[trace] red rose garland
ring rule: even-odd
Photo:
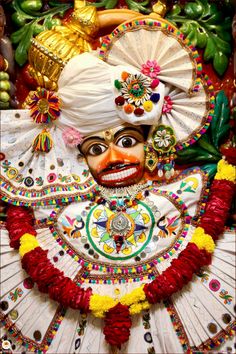
[[[144,299],[139,303],[131,302],[131,307],[120,303],[112,305],[106,312],[104,333],[106,341],[110,344],[119,348],[129,337],[131,324],[130,311],[132,306],[140,306],[140,311],[138,313],[142,310],[142,301],[146,300],[151,304],[157,303],[168,298],[179,290],[192,279],[193,274],[200,270],[201,267],[211,263],[211,252],[213,252],[214,246],[212,239],[216,240],[223,230],[235,189],[234,182],[233,184],[235,170],[221,159],[219,166],[219,170],[212,184],[209,199],[206,206],[205,213],[201,218],[198,233],[201,235],[202,230],[206,235],[203,237],[192,239],[184,250],[180,252],[178,259],[173,260],[170,267],[166,269],[163,273],[150,283],[143,286]],[[24,246],[22,260],[22,266],[31,277],[34,282],[36,282],[40,291],[49,293],[50,297],[65,307],[70,307],[74,309],[79,309],[85,312],[89,312],[92,296],[93,296],[91,288],[83,289],[77,286],[70,278],[66,277],[63,272],[53,266],[47,257],[47,251],[42,250],[39,246],[35,246],[35,241],[36,232],[33,227],[33,216],[29,209],[22,207],[16,207],[11,205],[8,210],[6,227],[9,231],[10,245],[15,249],[19,248],[20,242],[26,236],[29,240],[29,245]],[[226,173],[230,173],[230,178],[225,178]]]
[[[119,303],[114,307],[112,308],[107,312],[105,319],[105,324],[103,332],[105,336],[106,341],[112,346],[115,346],[121,349],[121,344],[125,343],[129,338],[131,325],[132,325],[131,317],[130,315],[128,306],[125,306]]]
[[[201,218],[199,226],[203,228],[207,234],[211,235],[214,240],[216,241],[219,235],[223,233],[225,223],[227,219],[232,199],[235,192],[235,186],[233,182],[225,180],[213,180],[211,187],[211,191],[205,210],[205,212]]]
[[[199,270],[203,266],[211,264],[211,254],[210,254],[204,250],[199,250],[197,246],[193,243],[189,243],[185,249],[181,252],[178,258],[173,260],[171,264],[171,267],[167,268],[164,272],[149,284],[145,284],[144,289],[148,302],[154,304],[167,299],[176,292],[182,289],[182,287],[188,283],[192,278],[193,274]]]
[[[88,312],[89,308],[89,298],[92,292],[91,287],[85,290],[79,287],[69,278],[64,276],[64,273],[59,270],[53,266],[47,257],[47,251],[42,250],[39,246],[32,251],[27,253],[22,259],[22,266],[25,271],[29,274],[33,281],[37,283],[39,291],[44,293],[48,293],[50,297],[54,300],[58,302],[65,307],[70,307],[74,309],[79,309],[84,311],[82,312]]]

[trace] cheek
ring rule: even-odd
[[[97,175],[97,171],[99,170],[102,163],[105,158],[103,155],[99,155],[101,156],[89,156],[86,158],[88,166],[94,177],[95,176]]]
[[[144,163],[144,147],[142,143],[138,144],[133,147],[125,149],[121,149],[124,157],[124,161],[127,162],[135,163],[139,162],[142,166]]]

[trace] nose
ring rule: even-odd
[[[114,165],[125,162],[124,161],[124,159],[121,153],[117,150],[115,145],[111,143],[109,146],[108,150],[107,161],[107,165],[112,166],[110,165]]]

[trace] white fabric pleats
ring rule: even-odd
[[[15,327],[15,331],[20,331],[23,337],[27,338],[36,346],[44,343],[48,329],[58,317],[62,315],[58,328],[54,333],[52,343],[47,349],[47,353],[95,353],[109,353],[109,347],[105,342],[102,331],[103,325],[103,320],[94,318],[91,314],[85,316],[76,311],[68,309],[64,317],[61,307],[55,302],[50,300],[47,294],[40,293],[35,285],[31,290],[23,285],[28,276],[22,269],[19,254],[8,246],[8,235],[6,230],[1,230],[1,303],[8,303],[8,308],[2,310],[2,318],[8,318]],[[187,340],[191,347],[198,348],[204,343],[215,337],[232,323],[234,315],[234,288],[235,276],[234,267],[235,259],[234,255],[235,249],[233,237],[234,231],[226,230],[224,236],[218,241],[213,260],[212,265],[202,270],[201,274],[195,276],[194,281],[172,297],[172,303],[176,314],[181,321],[180,326],[187,336]],[[150,317],[146,326],[144,319],[141,315],[133,317],[133,323],[129,342],[123,346],[121,352],[129,354],[134,353],[147,353],[153,346],[156,353],[185,353],[179,341],[166,306],[162,303],[153,306],[149,312]],[[59,255],[60,247],[53,238],[49,230],[45,228],[38,230],[37,239],[43,249],[49,249],[48,256],[55,266],[62,270],[65,274],[73,279],[80,270],[80,266],[65,251],[64,255]],[[94,292],[110,295],[114,294],[115,285],[97,285],[93,286]],[[5,330],[1,329],[2,336],[6,334],[7,340],[11,339],[15,346],[14,353],[26,350]],[[123,294],[138,286],[138,283],[128,283],[121,286]],[[40,339],[36,335],[38,330],[40,334]],[[59,258],[55,264],[55,257]]]

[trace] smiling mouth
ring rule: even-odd
[[[108,171],[100,177],[101,182],[124,181],[131,178],[136,175],[140,171],[139,164],[130,164],[122,167],[120,167],[116,166],[112,171]]]

